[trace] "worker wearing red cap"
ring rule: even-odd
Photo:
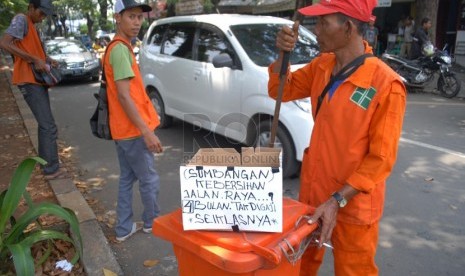
[[[321,223],[321,231],[317,247],[309,247],[302,258],[301,267],[301,275],[316,275],[323,260],[324,252],[323,243],[332,242],[333,248],[335,275],[378,275],[378,269],[375,263],[375,257],[378,240],[378,223],[382,215],[385,195],[385,182],[395,164],[406,104],[406,90],[398,75],[376,57],[367,57],[361,65],[351,74],[332,83],[319,104],[318,99],[329,82],[341,71],[346,72],[352,68],[341,70],[356,59],[372,52],[362,35],[377,0],[321,0],[319,4],[312,5],[299,10],[303,15],[318,16],[315,31],[321,54],[310,63],[298,70],[287,74],[283,94],[283,102],[309,97],[311,98],[314,126],[309,147],[305,150],[302,164],[299,200],[317,208],[308,223]],[[279,83],[279,71],[284,52],[289,52],[293,50],[298,34],[298,22],[292,28],[285,26],[278,32],[276,44],[281,51],[279,59],[269,66],[269,96],[277,98]]]

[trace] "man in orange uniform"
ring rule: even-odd
[[[371,47],[363,40],[363,30],[370,18],[373,9],[376,5],[376,0],[323,0],[318,4],[299,9],[300,13],[311,16],[318,16],[315,31],[320,48],[321,54],[304,67],[287,75],[282,100],[288,101],[307,97],[311,98],[313,118],[315,122],[309,148],[305,150],[301,172],[301,184],[299,200],[317,208],[308,223],[322,223],[318,247],[311,247],[305,253],[302,260],[301,275],[316,275],[323,260],[324,251],[322,245],[330,240],[333,245],[334,263],[336,275],[378,275],[378,269],[375,263],[375,256],[378,238],[378,224],[383,212],[385,192],[385,181],[391,172],[395,162],[406,103],[406,90],[397,74],[376,57],[368,57],[356,71],[344,79],[334,82],[323,99],[317,114],[318,98],[332,77],[357,58],[367,53],[372,53]],[[276,44],[281,51],[279,59],[269,67],[269,95],[277,98],[279,82],[279,71],[284,51],[292,52],[298,33],[298,22],[291,28],[286,26],[278,33]]]
[[[145,91],[140,71],[130,44],[131,39],[138,35],[144,19],[143,12],[152,11],[149,5],[139,3],[135,0],[117,0],[114,5],[115,9],[115,19],[117,27],[117,32],[114,38],[115,42],[108,46],[107,52],[104,57],[104,72],[107,82],[107,93],[108,97],[110,130],[116,146],[120,167],[120,173],[117,208],[116,240],[121,242],[126,240],[141,228],[133,221],[132,202],[132,188],[135,181],[139,180],[139,190],[144,208],[142,216],[143,224],[142,228],[144,233],[151,233],[153,219],[159,215],[158,196],[160,184],[159,177],[155,169],[155,162],[153,154],[162,152],[162,144],[154,132],[159,123],[158,116],[152,104]]]
[[[34,116],[38,125],[38,155],[48,163],[42,169],[45,179],[49,180],[68,176],[66,170],[60,166],[57,143],[57,129],[52,111],[50,105],[48,86],[35,80],[31,65],[34,65],[38,71],[43,71],[48,70],[47,65],[47,61],[54,67],[58,66],[57,62],[49,57],[47,57],[38,33],[36,29],[35,24],[42,22],[46,17],[53,14],[53,9],[52,0],[29,0],[28,10],[26,14],[19,13],[13,19],[10,26],[5,32],[0,41],[0,47],[14,55],[14,67],[12,80],[13,84],[17,85]]]

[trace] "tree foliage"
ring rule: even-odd
[[[67,19],[85,18],[87,22],[87,27],[88,35],[91,36],[93,35],[94,26],[94,22],[98,19],[101,12],[96,10],[97,6],[95,0],[76,0],[72,1],[66,0],[53,0],[54,5],[57,13],[57,18],[61,24],[57,26],[58,34],[61,36],[68,36],[67,30],[70,28],[64,24]],[[111,1],[109,0],[98,0],[101,1]],[[106,10],[103,12],[106,14]]]
[[[99,26],[101,30],[108,31],[109,31],[107,21],[108,23],[108,13],[107,13],[109,5],[112,3],[108,0],[98,0],[98,2],[100,9],[100,15],[98,19]]]
[[[69,36],[70,26],[67,26],[67,20],[78,19],[86,19],[86,28],[78,28],[81,29],[87,30],[89,36],[93,36],[95,32],[95,25],[98,24],[97,29],[101,29],[107,31],[113,29],[111,22],[108,18],[109,16],[108,11],[112,9],[113,5],[113,0],[75,0],[71,1],[67,0],[53,0],[53,4],[55,8],[56,16],[51,16],[46,19],[41,27],[46,36],[52,37],[57,36]],[[29,4],[29,0],[0,0],[0,34],[3,33],[10,24],[12,19],[17,13],[21,12],[25,13]]]
[[[23,12],[27,10],[28,2],[28,0],[0,0],[0,33],[3,33],[5,29],[9,26],[11,21],[15,14],[19,12]]]

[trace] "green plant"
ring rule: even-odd
[[[17,275],[34,275],[35,267],[34,260],[31,254],[31,248],[36,242],[48,241],[49,250],[53,244],[52,240],[59,239],[72,243],[75,249],[76,253],[71,261],[72,265],[76,263],[82,255],[82,241],[80,233],[78,219],[72,210],[60,206],[52,203],[46,202],[35,204],[26,190],[27,186],[36,163],[47,164],[44,160],[38,157],[31,157],[22,161],[14,173],[9,188],[0,194],[0,267],[6,267],[11,255]],[[43,229],[38,220],[40,216],[46,214],[53,215],[64,219],[69,225],[71,230],[79,244],[77,245],[67,234],[54,230]],[[20,216],[16,218],[13,215],[19,204],[23,196],[27,206],[26,211]],[[28,226],[34,222],[38,227],[30,231],[25,231]],[[47,256],[38,261],[41,262],[45,261]]]
[[[212,2],[213,1],[208,0],[204,0],[203,3],[204,12],[207,13],[211,13],[213,10],[215,6],[214,5]]]
[[[80,34],[88,34],[88,26],[84,24],[80,24],[82,25],[79,25],[79,30]]]

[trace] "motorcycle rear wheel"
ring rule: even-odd
[[[460,82],[456,77],[456,76],[451,74],[443,77],[441,76],[439,77],[437,85],[439,91],[442,96],[448,98],[452,98],[456,96],[460,91],[461,86]]]

